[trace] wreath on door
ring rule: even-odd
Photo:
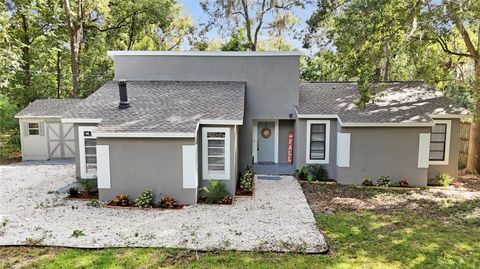
[[[267,127],[265,127],[261,130],[261,134],[264,139],[266,139],[270,138],[270,137],[272,133],[271,129]]]

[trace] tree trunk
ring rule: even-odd
[[[78,97],[80,93],[80,83],[79,78],[80,74],[79,61],[79,55],[81,38],[83,30],[83,11],[82,13],[83,5],[82,0],[78,0],[78,7],[77,21],[74,23],[72,20],[71,13],[70,0],[64,0],[64,7],[66,15],[66,23],[68,28],[70,44],[71,63],[72,75],[72,82],[73,90],[71,94],[72,97]]]
[[[61,96],[61,52],[59,51],[57,51],[57,85],[57,98],[60,98]]]
[[[21,100],[26,104],[31,101],[28,95],[30,93],[31,79],[31,67],[30,46],[31,44],[29,32],[29,24],[27,16],[22,12],[21,16],[22,22],[22,28],[23,34],[21,35],[22,49],[22,61],[23,79],[23,83],[25,91],[24,100]]]
[[[390,54],[389,47],[389,43],[387,42],[385,42],[383,47],[384,53],[384,66],[383,81],[389,81],[390,62],[389,59]]]
[[[467,165],[466,169],[471,172],[477,173],[478,155],[478,140],[480,137],[480,75],[480,59],[475,59],[475,73],[476,79],[475,84],[472,91],[473,101],[473,120],[471,124],[470,134],[469,141],[468,150]]]

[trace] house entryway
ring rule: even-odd
[[[295,170],[295,168],[294,164],[254,164],[253,166],[255,170],[256,174],[262,175],[293,175]]]
[[[257,138],[258,136],[257,145],[257,157],[258,163],[271,164],[275,163],[275,157],[274,159],[275,151],[275,122],[258,122],[257,129]]]

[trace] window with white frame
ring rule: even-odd
[[[326,120],[314,120],[310,121],[307,121],[307,134],[306,163],[321,163],[325,164],[329,163],[329,148],[330,126],[330,121]]]
[[[87,127],[79,126],[78,129],[79,136],[80,164],[80,173],[82,178],[92,178],[96,177],[97,173],[97,151],[96,144],[97,146],[97,141],[96,137],[93,132],[95,128],[93,127]]]
[[[32,122],[28,123],[28,135],[40,135],[40,124],[35,122]]]
[[[444,165],[448,164],[450,140],[450,135],[451,121],[444,121],[436,120],[434,125],[431,130],[430,145],[429,159],[431,164],[444,164]]]
[[[230,176],[230,128],[202,128],[202,163],[203,179],[206,180],[210,179],[229,180]]]

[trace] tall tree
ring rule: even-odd
[[[460,0],[407,0],[319,0],[315,11],[307,23],[309,27],[305,45],[310,46],[312,42],[334,53],[340,71],[350,79],[358,79],[359,89],[362,97],[358,104],[364,105],[370,101],[373,91],[370,83],[385,79],[421,79],[446,87],[449,83],[445,78],[453,80],[457,84],[467,82],[471,93],[473,119],[467,166],[468,170],[475,171],[478,162],[477,153],[479,133],[480,67],[479,63],[480,1]],[[461,62],[471,66],[474,71],[469,74],[469,69]],[[380,70],[383,76],[375,75],[375,70]],[[471,78],[464,81],[464,74]]]
[[[207,26],[215,26],[221,31],[226,30],[230,32],[236,33],[241,29],[245,29],[245,34],[251,50],[256,51],[258,47],[261,31],[265,29],[282,33],[283,30],[288,28],[291,23],[295,21],[292,18],[293,14],[288,12],[295,8],[303,7],[302,1],[298,0],[217,0],[213,1],[203,0],[199,3],[201,3],[202,8],[210,18],[210,20]]]

